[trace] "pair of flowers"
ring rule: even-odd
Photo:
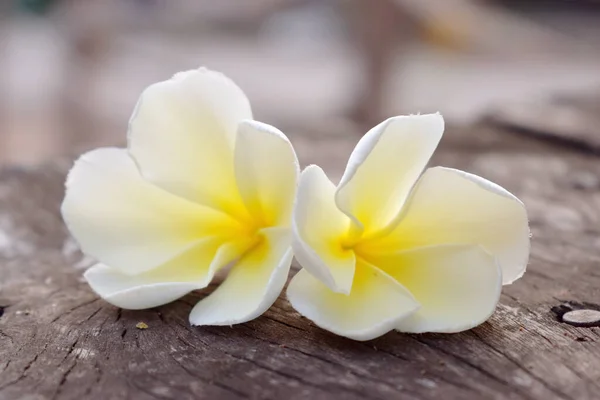
[[[250,105],[242,90],[220,73],[202,69],[177,74],[170,80],[152,85],[143,92],[130,121],[127,149],[101,148],[82,155],[68,175],[62,213],[67,225],[84,252],[100,261],[84,274],[92,289],[111,304],[128,309],[142,309],[162,305],[209,284],[219,269],[230,268],[225,281],[191,310],[190,321],[192,325],[230,325],[255,319],[274,303],[286,283],[293,254],[304,268],[291,279],[286,293],[292,306],[319,326],[337,334],[359,340],[369,340],[394,329],[406,332],[458,332],[481,324],[493,313],[503,284],[511,283],[524,273],[529,255],[529,232],[526,212],[521,202],[506,190],[480,177],[452,169],[439,167],[423,170],[442,137],[444,123],[440,114],[393,117],[374,127],[356,145],[340,183],[336,187],[319,167],[311,164],[301,174],[295,152],[287,137],[274,127],[253,120]]]

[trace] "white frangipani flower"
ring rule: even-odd
[[[240,88],[222,74],[204,69],[178,73],[170,80],[151,85],[143,92],[130,121],[127,149],[101,148],[85,154],[76,162],[67,179],[65,200],[62,205],[63,218],[84,252],[101,262],[85,272],[85,277],[94,291],[107,301],[119,307],[130,309],[150,308],[170,302],[196,289],[206,287],[219,269],[232,265],[225,281],[211,294],[197,304],[191,312],[190,322],[195,325],[228,325],[248,321],[260,315],[272,305],[284,286],[292,259],[291,242],[291,214],[299,172],[296,155],[286,136],[274,127],[253,120],[249,102]]]
[[[303,269],[291,279],[287,294],[293,307],[321,327],[337,334],[358,340],[369,340],[394,329],[404,332],[457,332],[480,325],[492,314],[499,299],[502,284],[512,283],[524,273],[529,255],[529,231],[526,210],[517,198],[501,187],[480,177],[464,172],[442,167],[430,168],[421,174],[442,136],[444,124],[441,114],[392,117],[372,129],[359,141],[351,156],[340,183],[336,188],[318,166],[309,166],[301,174],[293,218],[294,252]]]

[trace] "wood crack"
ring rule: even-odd
[[[265,318],[285,326],[293,329],[298,330],[302,332],[307,332],[307,330],[291,324],[285,322],[274,318],[270,316],[264,315],[260,317],[263,318]]]
[[[148,390],[140,385],[138,385],[135,381],[128,378],[127,381],[129,386],[134,388],[136,390],[146,394],[151,397],[155,399],[163,400],[166,399],[170,400],[170,398],[168,397],[160,396]]]
[[[85,398],[91,394],[95,386],[97,388],[101,381],[102,375],[102,371],[97,361],[95,361],[94,364],[94,370],[96,374],[96,378],[95,378],[94,382],[89,385],[81,398]]]
[[[68,377],[73,370],[77,364],[77,359],[75,356],[75,359],[71,365],[69,367],[62,375],[56,390],[53,396],[52,395],[52,400],[53,400],[57,399],[60,394],[61,394]]]
[[[538,331],[534,331],[524,326],[522,326],[523,329],[528,332],[532,334],[537,335],[544,339],[545,341],[549,343],[551,347],[555,347],[555,343],[553,342],[547,337],[540,332]]]
[[[451,385],[468,391],[480,393],[476,389],[464,384],[447,378],[443,375],[431,370],[427,370],[428,374],[446,383]],[[391,356],[399,359],[406,362],[410,362],[413,361],[399,355],[382,348],[378,348],[377,350]]]
[[[504,387],[508,387],[508,391],[509,390],[513,389],[509,382],[500,378],[488,371],[467,359],[463,357],[446,350],[443,348],[427,342],[418,338],[411,336],[414,340],[427,346],[433,349],[449,356],[455,359],[473,369]],[[524,392],[519,388],[514,388],[524,397],[530,399],[535,399],[528,394]]]
[[[103,309],[103,306],[102,306],[97,309],[97,310],[92,313],[82,321],[77,324],[77,325],[81,325],[86,322],[87,322],[93,318],[96,315]]]
[[[473,330],[471,330],[472,335],[476,337],[477,339],[496,353],[500,355],[508,360],[529,376],[556,395],[562,398],[571,399],[573,398],[563,393],[550,385],[545,381],[534,374],[526,368],[518,361],[498,349],[490,343],[484,340],[478,333]]]
[[[250,363],[258,367],[266,370],[286,378],[294,380],[300,383],[321,389],[330,393],[330,389],[326,386],[313,383],[304,379],[267,366],[252,359],[221,350],[226,354],[237,359],[245,361]],[[355,390],[354,389],[341,386],[336,386],[338,389],[360,395],[362,397],[369,398],[373,398],[363,392]],[[226,337],[223,335],[218,333],[218,336]],[[262,340],[262,339],[254,337],[256,339]],[[252,337],[254,336],[248,335],[246,335]],[[394,390],[398,390],[395,387]]]
[[[19,382],[27,377],[27,372],[44,352],[45,352],[49,345],[49,343],[46,343],[40,352],[35,354],[35,355],[26,365],[17,378],[4,384],[0,386],[0,391]],[[19,354],[18,350],[15,355],[15,356]]]
[[[79,309],[95,302],[99,300],[100,299],[96,297],[96,298],[84,302],[72,308],[61,313],[54,318],[50,321],[51,324],[55,322],[61,318]]]
[[[377,383],[384,385],[390,389],[396,391],[400,389],[393,385],[388,382],[374,377],[369,375],[361,374],[353,370],[348,370],[348,366],[333,361],[315,354],[306,352],[294,347],[291,347],[286,345],[285,350],[293,351],[308,357],[313,358],[342,369],[347,371],[357,378],[361,378],[370,380]],[[270,344],[274,346],[281,347],[280,343],[270,341],[261,337],[247,334],[248,333],[243,334]],[[406,390],[405,388],[402,390]]]
[[[314,383],[295,376],[270,367],[251,359],[221,349],[217,349],[221,352],[235,359],[249,363],[255,366],[285,378],[293,380],[297,382],[323,390],[327,392],[331,392],[329,387],[317,384]],[[336,386],[338,389],[360,395],[361,397],[372,398],[364,393],[353,389],[339,386]],[[177,335],[178,338],[189,346],[196,349],[197,347]],[[185,328],[188,332],[193,333],[186,327],[178,322],[179,325]],[[214,333],[218,336],[225,337],[227,336],[220,333]]]
[[[226,390],[239,396],[243,398],[249,398],[250,396],[246,393],[230,387],[218,381],[211,381],[197,374],[193,371],[184,365],[171,354],[169,352],[171,359],[192,377],[194,377],[206,383],[211,384],[220,388]],[[169,328],[174,334],[177,339],[189,347],[197,350],[197,347],[180,337],[177,331],[171,326],[167,325],[162,313],[157,311],[159,318],[163,323],[165,327]],[[191,333],[189,329],[178,322],[178,325],[184,327],[187,331]]]
[[[228,386],[218,381],[212,381],[205,378],[195,373],[195,372],[188,368],[179,361],[171,354],[170,355],[172,360],[188,374],[189,376],[200,380],[211,385],[213,385],[236,395],[243,398],[249,398],[250,396],[246,393],[238,390],[234,388]]]
[[[3,367],[2,371],[0,372],[5,372],[3,371],[7,370],[11,363],[12,359],[8,359]]]
[[[0,331],[0,335],[1,337],[5,337],[10,340],[11,344],[14,345],[14,339],[12,337],[1,330]]]

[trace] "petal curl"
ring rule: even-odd
[[[287,228],[266,228],[259,233],[260,241],[237,261],[222,284],[212,293],[198,303],[192,310],[189,317],[191,325],[230,325],[249,321],[263,314],[276,300],[286,282],[292,259],[292,252],[290,246],[291,234]]]
[[[108,302],[118,307],[129,309],[142,309],[154,307],[171,302],[194,290],[206,287],[218,269],[225,266],[239,256],[239,252],[243,250],[238,243],[221,244],[220,240],[209,238],[202,241],[187,251],[155,269],[131,276],[123,274],[118,270],[102,264],[98,264],[87,270],[84,276],[94,291]]]
[[[199,241],[212,236],[226,238],[240,230],[240,224],[228,216],[213,209],[189,202],[148,183],[141,176],[125,149],[103,148],[86,153],[77,160],[67,178],[65,198],[61,208],[62,215],[69,229],[85,253],[125,274],[132,275],[155,268],[192,247]]]
[[[393,117],[372,128],[359,142],[351,155],[335,196],[337,206],[368,234],[383,228],[396,216],[406,200],[413,186],[422,172],[436,148],[443,134],[444,122],[441,114],[430,114]]]
[[[370,246],[374,251],[385,252],[395,252],[399,250],[441,244],[467,244],[480,245],[497,259],[501,267],[504,284],[509,284],[522,276],[525,271],[530,252],[530,234],[526,210],[522,202],[503,188],[478,176],[450,168],[436,167],[427,170],[417,184],[395,228],[389,235],[373,242]]]
[[[301,265],[305,269],[335,292],[349,293],[352,285],[355,266],[355,259],[354,252],[343,247],[343,241],[349,232],[350,224],[350,219],[338,209],[334,202],[335,187],[319,166],[311,165],[304,170],[300,177],[296,202],[294,208],[292,226],[294,235],[292,245],[295,257]]]
[[[385,273],[361,261],[357,261],[354,284],[349,295],[334,292],[303,269],[292,278],[287,290],[287,296],[292,306],[300,313],[311,320],[320,327],[342,336],[357,340],[369,340],[382,335],[397,327],[401,320],[409,316],[418,309],[419,305],[410,292]]]
[[[248,210],[262,226],[289,226],[291,221],[291,215],[299,172],[298,162],[294,149],[286,136],[276,128],[260,122],[247,120],[239,124],[235,149],[235,171],[238,188]]]
[[[410,333],[437,332],[451,333],[470,329],[486,321],[494,311],[500,296],[502,284],[501,270],[495,259],[478,246],[449,245],[428,247],[380,256],[372,256],[368,260],[391,276],[408,289],[421,305],[419,310],[399,323],[395,329]]]
[[[145,274],[134,276],[124,275],[117,270],[109,267],[103,264],[97,264],[88,269],[84,275],[89,284],[96,293],[107,302],[119,308],[136,310],[157,307],[171,302],[198,288],[198,285],[193,282],[163,281],[156,281],[152,279],[145,280]]]
[[[144,178],[170,192],[195,202],[220,209],[227,209],[230,213],[244,215],[244,209],[235,184],[233,157],[235,135],[239,121],[253,118],[248,100],[242,90],[223,74],[201,68],[197,70],[178,73],[172,79],[151,85],[142,94],[129,123],[128,147]]]

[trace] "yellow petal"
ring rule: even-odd
[[[246,120],[239,125],[235,149],[235,170],[238,188],[248,210],[261,226],[289,226],[291,222],[291,215],[299,172],[298,160],[291,144],[286,136],[280,131],[272,126],[255,121]]]
[[[487,320],[493,312],[499,299],[502,285],[501,269],[495,259],[478,246],[448,245],[423,248],[379,256],[373,255],[367,260],[387,273],[410,291],[421,305],[419,310],[399,323],[396,328],[401,331],[413,333],[434,332],[457,332],[473,328]]]
[[[385,273],[359,260],[356,267],[355,280],[349,295],[334,292],[303,269],[292,278],[287,290],[287,296],[292,306],[300,313],[311,320],[320,327],[342,336],[357,340],[369,340],[382,335],[397,327],[400,322],[418,309],[419,305],[410,292]]]
[[[385,227],[397,215],[422,171],[436,148],[443,134],[444,124],[442,116],[438,114],[393,117],[383,122],[372,129],[361,139],[352,153],[336,193],[336,203],[341,210],[354,220],[357,226],[364,227],[367,234]]]
[[[124,149],[106,148],[95,150],[81,156],[70,172],[66,184],[66,194],[61,209],[63,217],[69,229],[85,253],[126,274],[132,275],[155,268],[189,249],[205,238],[212,236],[226,238],[240,231],[240,225],[225,214],[175,196],[147,182],[140,176],[135,164]]]
[[[241,258],[232,268],[225,280],[216,290],[196,305],[192,310],[190,316],[190,324],[195,325],[230,325],[249,321],[261,315],[275,302],[285,284],[292,259],[292,252],[290,246],[291,234],[287,228],[266,228],[259,233],[260,242],[245,254]]]
[[[513,195],[501,187],[480,177],[465,172],[447,168],[438,167],[427,170],[419,181],[399,220],[398,224],[389,235],[366,246],[364,251],[381,252],[395,252],[399,250],[441,244],[467,244],[480,245],[500,262],[504,284],[508,284],[522,276],[525,271],[529,255],[530,241],[527,214],[523,204]]]
[[[235,136],[238,123],[244,119],[252,119],[252,114],[248,100],[240,88],[222,74],[202,68],[177,74],[170,80],[151,85],[142,94],[130,121],[129,134],[129,150],[146,179],[170,192],[195,202],[220,209],[226,209],[232,214],[244,214],[244,209],[235,184],[233,156]]]
[[[343,248],[343,242],[348,232],[350,225],[350,219],[338,209],[334,202],[335,187],[319,167],[311,165],[302,172],[299,183],[292,224],[294,234],[293,243],[294,255],[302,266],[311,274],[325,283],[328,287],[337,292],[349,293],[352,285],[355,265],[354,252]]]

